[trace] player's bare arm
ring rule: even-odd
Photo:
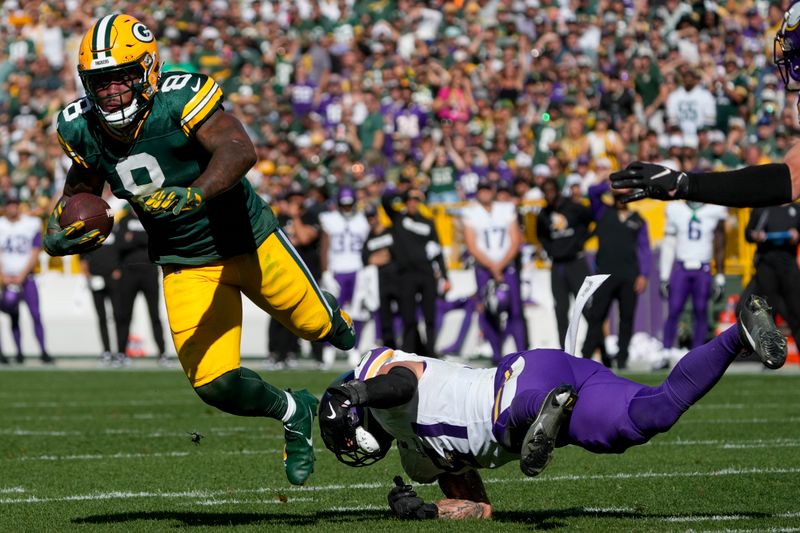
[[[211,154],[211,158],[205,170],[195,181],[193,186],[201,189],[205,198],[209,199],[220,194],[237,184],[256,162],[257,158],[254,147],[239,120],[232,115],[221,110],[216,110],[197,131],[196,136],[199,143]]]
[[[97,173],[80,165],[73,163],[67,173],[66,180],[62,195],[64,198],[72,196],[79,193],[90,193],[98,196],[102,195],[103,187],[105,182]]]
[[[481,478],[477,470],[469,470],[462,474],[442,474],[437,478],[440,488],[447,498],[436,502],[439,518],[456,519],[480,518],[485,519],[491,518],[492,512],[492,507],[487,495]]]

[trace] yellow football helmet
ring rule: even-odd
[[[83,37],[79,48],[78,69],[80,78],[87,95],[99,117],[111,128],[125,130],[142,120],[157,91],[161,68],[157,44],[153,33],[142,23],[132,16],[123,14],[111,14],[97,20]],[[106,89],[116,85],[123,90],[111,93]]]

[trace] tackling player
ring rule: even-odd
[[[796,143],[787,152],[782,163],[751,166],[729,171],[705,173],[687,173],[670,169],[661,165],[643,162],[634,162],[625,169],[611,174],[612,186],[617,189],[636,189],[625,196],[624,201],[633,201],[647,197],[663,200],[684,199],[735,207],[761,207],[784,204],[800,198],[800,143]],[[795,3],[784,13],[784,20],[776,35],[773,48],[774,60],[788,91],[795,92],[800,90],[800,3]]]
[[[717,302],[723,296],[725,284],[724,267],[725,233],[724,226],[727,210],[719,206],[694,202],[675,202],[668,205],[666,211],[666,234],[661,248],[660,265],[661,293],[668,301],[668,316],[664,326],[663,339],[664,349],[672,348],[675,341],[679,319],[688,297],[692,296],[694,327],[692,347],[696,348],[705,342],[708,331],[708,301],[710,296]],[[713,278],[712,285],[711,264],[712,254],[715,261],[717,274]]]
[[[547,466],[555,446],[576,445],[595,453],[622,453],[631,446],[644,444],[657,434],[669,430],[688,408],[710,391],[743,348],[757,353],[767,368],[779,368],[786,360],[786,342],[773,323],[766,301],[754,295],[743,308],[735,325],[708,343],[687,353],[660,386],[650,387],[617,376],[594,360],[574,357],[560,350],[540,349],[505,356],[497,369],[477,369],[384,348],[374,349],[366,355],[356,369],[335,381],[321,399],[319,422],[324,443],[343,464],[360,467],[382,459],[395,439],[404,471],[415,481],[425,483],[437,481],[446,498],[428,505],[407,485],[400,483],[389,493],[389,505],[399,518],[489,518],[493,510],[477,470],[497,467],[517,459],[524,474],[535,477]]]
[[[350,318],[340,310],[334,298],[320,290],[275,220],[271,209],[257,196],[244,175],[256,161],[255,149],[239,121],[222,108],[222,90],[208,75],[162,71],[154,34],[133,16],[112,13],[97,20],[84,36],[79,47],[78,70],[86,96],[66,106],[57,117],[58,140],[72,161],[62,196],[50,217],[43,248],[55,256],[85,252],[101,244],[103,237],[96,231],[81,233],[83,221],[60,229],[59,220],[66,198],[83,191],[100,195],[105,181],[109,183],[115,196],[130,201],[148,235],[150,259],[163,267],[165,299],[172,336],[180,361],[195,391],[203,401],[225,412],[242,416],[262,416],[283,420],[285,430],[285,470],[290,483],[302,484],[313,470],[314,457],[310,434],[317,401],[308,391],[284,392],[263,381],[258,374],[239,365],[243,294],[299,336],[312,341],[325,340],[342,349],[352,349],[355,339]]]

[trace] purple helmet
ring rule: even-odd
[[[393,437],[383,429],[368,409],[360,406],[352,406],[348,408],[349,400],[343,404],[327,390],[320,400],[319,420],[321,435],[325,446],[336,455],[337,459],[344,464],[355,467],[368,466],[385,457],[391,447]],[[332,382],[330,387],[353,380],[355,376],[354,371],[349,371]]]
[[[337,203],[341,206],[351,206],[355,204],[356,199],[355,192],[352,187],[344,186],[339,189],[337,196]]]
[[[785,12],[783,22],[775,37],[773,49],[774,62],[786,86],[786,90],[795,91],[800,90],[800,3],[795,3]]]
[[[511,308],[511,289],[507,283],[498,283],[492,279],[485,286],[483,296],[483,305],[490,317],[499,320],[503,314],[508,312]]]

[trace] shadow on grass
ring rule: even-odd
[[[125,512],[94,515],[73,519],[71,523],[80,524],[116,524],[140,521],[155,521],[178,522],[184,526],[229,526],[252,525],[261,523],[268,524],[282,524],[290,526],[305,526],[314,525],[320,522],[358,522],[385,519],[390,519],[391,515],[387,507],[386,512],[377,510],[331,511],[317,511],[312,514],[268,513],[206,512],[158,511]]]
[[[494,522],[523,523],[534,524],[536,529],[546,530],[569,527],[568,521],[558,519],[582,518],[605,519],[637,519],[651,520],[683,518],[718,520],[720,515],[716,513],[698,513],[670,514],[650,513],[634,510],[629,510],[573,508],[521,512],[523,511],[500,511],[493,514]],[[746,518],[757,519],[769,517],[769,513],[753,512],[737,512],[732,514]]]

